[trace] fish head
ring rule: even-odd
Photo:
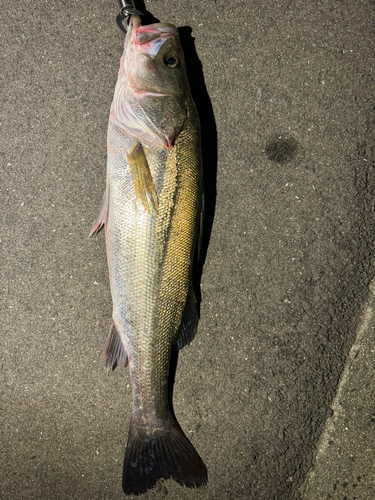
[[[135,138],[148,146],[160,146],[168,149],[174,145],[186,119],[187,115],[186,98],[189,92],[189,88],[186,75],[184,57],[180,44],[177,28],[171,24],[163,23],[141,26],[139,16],[131,16],[129,27],[125,42],[123,55],[120,62],[120,68],[111,115],[115,122],[125,129],[130,136]]]

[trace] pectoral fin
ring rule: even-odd
[[[147,211],[151,213],[152,208],[158,213],[158,204],[157,195],[146,157],[141,143],[138,142],[131,151],[127,154],[127,158],[129,166],[130,174],[135,192],[138,199]]]

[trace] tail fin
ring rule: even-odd
[[[137,428],[131,421],[124,463],[122,485],[125,494],[133,494],[137,495],[145,492],[150,488],[161,478],[172,478],[181,484],[190,487],[196,487],[207,483],[207,470],[205,465],[195,449],[177,424],[167,424],[161,428],[149,430],[142,428]]]

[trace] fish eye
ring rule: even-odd
[[[178,58],[177,57],[172,55],[172,56],[167,57],[165,60],[165,64],[170,68],[175,68],[178,66],[179,62]]]

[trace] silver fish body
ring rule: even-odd
[[[131,17],[109,121],[108,138],[107,184],[97,220],[90,235],[105,223],[107,255],[113,306],[113,313],[106,355],[108,369],[129,363],[133,401],[129,434],[124,463],[123,488],[126,494],[143,493],[160,478],[172,478],[188,486],[199,486],[207,481],[207,471],[203,462],[176,422],[168,402],[168,378],[172,348],[182,348],[194,338],[197,322],[196,302],[191,282],[191,269],[201,203],[202,189],[199,120],[189,90],[177,31],[174,26],[162,23],[142,27],[137,16]]]

